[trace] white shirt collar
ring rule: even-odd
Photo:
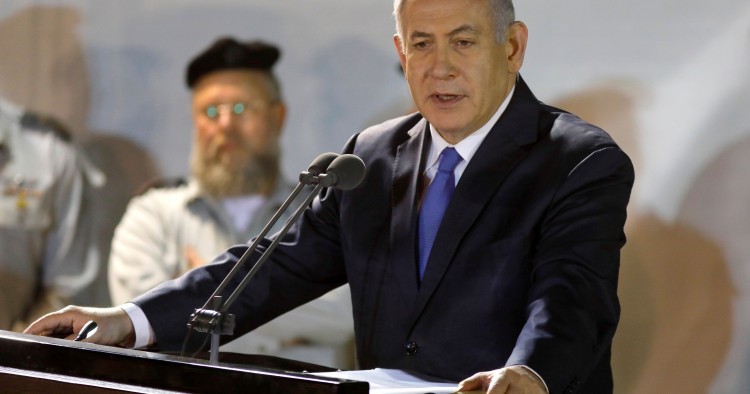
[[[464,170],[483,141],[508,106],[515,90],[515,83],[511,90],[496,112],[487,123],[455,145],[451,145],[441,137],[432,124],[430,124],[431,141],[431,146],[425,171],[425,175],[432,179],[436,171],[440,152],[447,147],[454,147],[463,160],[456,166],[455,173],[456,184]]]

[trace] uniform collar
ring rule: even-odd
[[[196,178],[190,177],[187,184],[186,203],[187,204],[193,201],[202,200],[210,201],[214,203],[218,203],[218,200],[210,196],[205,192]],[[277,184],[272,194],[268,197],[267,202],[276,203],[283,203],[293,188],[293,185],[284,179],[280,177],[277,182]]]

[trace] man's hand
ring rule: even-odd
[[[480,390],[489,394],[547,394],[544,384],[535,374],[525,367],[518,365],[514,365],[496,370],[478,373],[459,383],[458,391],[469,391]]]
[[[63,338],[72,340],[88,321],[94,320],[98,325],[95,333],[82,341],[86,342],[130,348],[135,344],[135,330],[127,313],[121,307],[103,308],[89,308],[74,306],[68,306],[59,311],[50,313],[38,319],[25,329],[24,333],[29,334]]]

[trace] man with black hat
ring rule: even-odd
[[[271,69],[281,54],[275,46],[260,42],[239,42],[231,38],[222,38],[194,58],[187,67],[186,82],[192,93],[192,115],[195,127],[191,163],[191,178],[186,182],[168,182],[152,188],[132,200],[114,235],[109,264],[109,279],[112,299],[115,304],[124,303],[159,284],[203,264],[232,245],[244,243],[258,234],[294,188],[280,176],[280,138],[286,114],[279,82]],[[224,350],[281,355],[314,362],[347,366],[349,356],[340,352],[344,343],[353,337],[348,287],[342,287],[317,300],[294,311],[228,345]],[[317,346],[301,348],[289,345],[300,341],[311,342]],[[281,217],[272,232],[279,230],[287,218]]]

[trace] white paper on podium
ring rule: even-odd
[[[402,370],[375,368],[377,369],[350,371],[343,371],[320,373],[312,373],[314,375],[361,381],[367,381],[370,385],[370,394],[409,394],[416,393],[423,394],[432,393],[436,394],[453,393],[457,392],[457,383],[438,380],[434,380],[412,372]]]

